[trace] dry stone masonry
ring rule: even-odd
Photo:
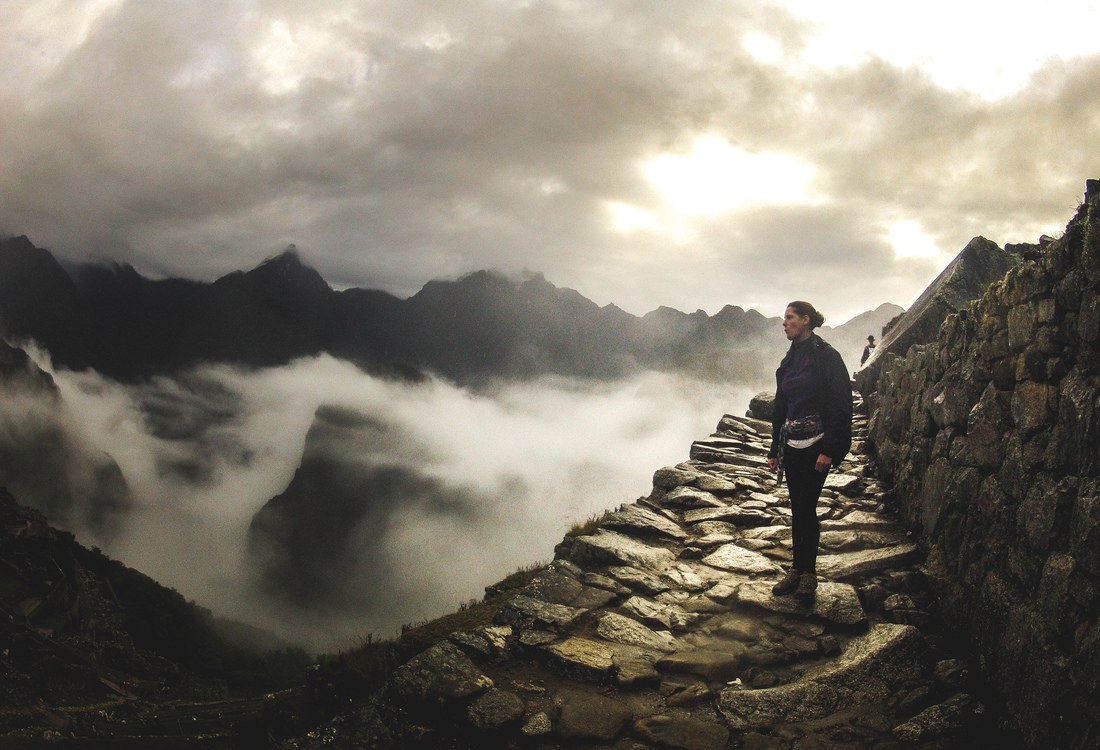
[[[724,416],[715,434],[692,445],[689,461],[656,471],[652,493],[607,515],[594,532],[564,539],[551,563],[500,611],[493,625],[454,635],[396,668],[388,694],[402,727],[389,733],[391,747],[474,747],[724,750],[734,748],[945,748],[989,732],[984,705],[972,695],[966,665],[947,651],[937,631],[924,576],[913,567],[921,555],[909,534],[884,508],[881,489],[859,452],[867,418],[856,414],[856,451],[831,478],[821,500],[823,580],[812,602],[771,594],[770,588],[791,560],[790,514],[785,491],[765,469],[770,424],[750,417]],[[338,742],[340,733],[320,730],[314,736]],[[308,738],[286,746],[313,747]]]
[[[1022,261],[974,302],[945,319],[935,340],[881,363],[870,437],[884,483],[891,486],[904,522],[918,530],[929,551],[929,563],[948,617],[978,646],[986,678],[999,694],[1018,733],[1030,747],[1100,748],[1100,337],[1100,181],[1089,180],[1084,201],[1062,237],[1033,246]]]

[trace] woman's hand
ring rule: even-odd
[[[832,464],[832,458],[824,454],[819,454],[815,464],[815,469],[819,472],[827,472]]]
[[[777,458],[773,457],[769,457],[767,460],[767,466],[770,471],[776,471],[778,467],[778,462]]]

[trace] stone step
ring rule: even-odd
[[[921,671],[921,638],[918,630],[910,626],[879,624],[870,629],[866,635],[852,641],[838,659],[806,675],[799,681],[778,687],[758,690],[727,689],[722,691],[717,702],[718,709],[733,729],[742,732],[783,722],[796,722],[824,717],[845,708],[882,702],[907,681],[917,678]]]
[[[819,583],[816,595],[813,599],[805,601],[793,596],[776,596],[770,591],[774,581],[750,581],[737,584],[725,584],[712,590],[708,595],[716,600],[754,606],[771,612],[804,617],[818,617],[844,626],[854,626],[866,623],[866,615],[854,587],[850,585],[823,581]]]
[[[884,548],[864,550],[819,556],[817,560],[818,575],[834,580],[845,580],[868,578],[877,573],[906,566],[920,559],[920,550],[916,544],[907,543]]]

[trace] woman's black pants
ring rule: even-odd
[[[817,503],[828,472],[818,472],[815,467],[817,458],[820,454],[820,446],[816,444],[802,449],[784,446],[784,472],[792,510],[793,566],[796,570],[806,573],[816,573],[816,561],[820,536],[820,524],[817,514]]]

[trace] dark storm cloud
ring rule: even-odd
[[[0,19],[11,30],[2,56],[9,72],[0,79],[0,143],[8,160],[0,177],[0,231],[24,233],[63,256],[107,255],[144,269],[207,279],[255,264],[294,241],[333,284],[383,287],[407,295],[430,279],[488,267],[541,270],[554,282],[640,313],[664,303],[687,310],[776,300],[746,277],[714,278],[714,268],[745,268],[736,259],[751,254],[734,242],[765,222],[750,205],[707,218],[671,216],[642,165],[660,153],[689,153],[697,135],[712,134],[747,152],[792,155],[813,170],[807,200],[791,200],[837,213],[833,228],[850,233],[828,265],[840,277],[896,278],[892,300],[907,304],[946,260],[894,260],[880,252],[869,267],[861,247],[882,247],[890,221],[914,220],[950,255],[978,233],[1000,242],[1026,240],[1068,219],[1087,177],[1097,175],[1096,56],[1046,65],[1021,92],[993,100],[942,87],[921,70],[867,57],[845,67],[815,68],[801,60],[818,28],[771,4],[500,2],[420,3],[165,2],[47,0],[4,5]],[[629,205],[691,232],[614,231],[610,203]],[[830,241],[829,222],[805,210],[809,224],[785,227],[812,247]],[[759,61],[741,43],[747,32],[763,33],[776,46],[775,60]],[[852,315],[885,299],[866,283],[844,296]],[[976,36],[973,56],[1019,54]]]

